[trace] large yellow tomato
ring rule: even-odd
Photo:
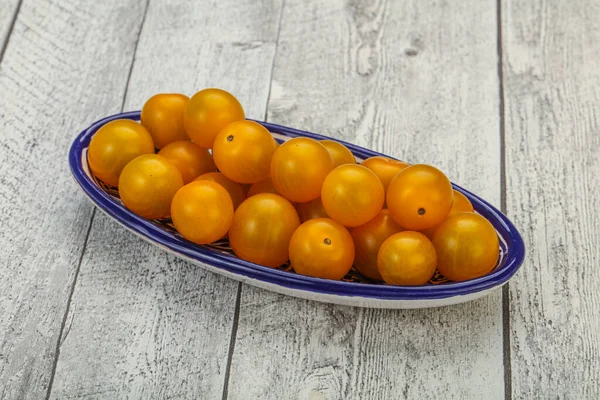
[[[183,180],[180,172],[173,164],[164,157],[154,154],[146,154],[138,157],[127,164],[120,175],[118,187],[121,200],[128,209],[141,216],[148,219],[158,219],[170,216],[171,202],[175,194],[183,185]]]
[[[235,182],[250,184],[255,183],[269,177],[271,160],[277,146],[276,142],[270,132],[264,127],[256,122],[244,120],[230,123],[219,132],[214,141],[213,150],[214,161],[220,172]]]
[[[496,231],[489,221],[478,214],[470,212],[454,214],[438,227],[433,236],[433,243],[438,256],[438,270],[447,278],[454,281],[462,281],[483,276],[491,271],[495,266],[499,256],[499,241]]]
[[[195,94],[188,102],[184,114],[184,127],[187,134],[195,143],[204,148],[212,148],[215,138],[221,129],[232,122],[242,120],[245,118],[244,110],[238,100],[230,93],[220,89],[205,89]]]
[[[171,142],[161,149],[158,154],[166,158],[170,161],[178,168],[182,175],[185,185],[201,175],[210,172],[215,172],[216,168],[212,156],[208,150],[193,143],[188,140]]]
[[[417,164],[401,170],[390,182],[387,193],[387,206],[392,216],[402,227],[412,230],[422,230],[436,226],[448,216],[453,203],[453,191],[450,181],[441,171],[432,166]]]
[[[410,286],[417,285],[422,285],[428,282],[435,272],[437,259],[435,248],[429,239],[424,235],[418,232],[410,231],[404,231],[392,235],[385,240],[381,246],[378,255],[377,262],[379,271],[384,281],[389,284]]]
[[[294,138],[282,144],[273,155],[271,163],[271,177],[274,185],[278,192],[287,199],[293,202],[306,202],[318,198],[321,193],[321,187],[326,176],[334,167],[333,159],[327,150],[321,143],[309,138]]]
[[[342,278],[350,271],[354,259],[355,251],[352,238],[346,228],[340,224],[328,218],[310,219],[304,223],[294,232],[289,245],[290,262],[294,270],[299,274],[326,279],[338,280]]]
[[[102,181],[113,186],[117,186],[119,181],[119,177],[125,165],[135,158],[143,154],[149,154],[154,153],[154,146],[152,138],[148,132],[143,126],[136,122],[128,119],[118,119],[110,122],[101,127],[94,135],[91,140],[88,149],[88,163],[93,174]]]
[[[182,94],[167,93],[154,95],[144,105],[141,111],[141,123],[149,132],[153,138],[155,147],[159,149],[172,142],[182,140],[189,140],[184,129],[183,122],[184,110],[189,100],[188,96]]]
[[[336,168],[328,174],[322,186],[321,199],[326,212],[329,217],[348,227],[355,227],[363,224],[374,218],[381,211],[384,201],[384,189],[378,177],[368,168],[355,164],[346,164]]]
[[[229,240],[234,253],[241,259],[270,267],[278,267],[289,260],[289,242],[294,232],[300,224],[297,213],[292,204],[281,196],[268,193],[261,193],[253,196],[244,201],[235,212],[233,223],[229,232]]]
[[[354,242],[356,253],[354,264],[355,268],[362,274],[372,279],[378,280],[382,279],[377,266],[377,258],[380,247],[385,240],[392,235],[403,230],[393,219],[389,214],[388,210],[384,208],[375,218],[364,224],[352,229],[351,234]]]
[[[171,217],[178,232],[186,239],[198,244],[207,244],[215,241],[225,236],[232,223],[234,211],[230,196],[222,186],[212,181],[194,181],[178,190],[171,203]]]

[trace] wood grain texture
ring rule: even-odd
[[[51,398],[207,398],[220,398],[223,391],[238,287],[238,283],[176,259],[131,234],[103,215],[98,214],[94,221],[70,310]],[[264,118],[275,46],[274,39],[280,13],[278,1],[255,4],[252,0],[211,2],[169,1],[151,0],[140,37],[124,109],[140,109],[147,98],[159,92],[181,92],[190,95],[206,87],[219,87],[233,92],[242,103],[249,117]]]
[[[600,4],[593,1],[564,1],[546,3],[504,1],[502,11],[506,117],[506,138],[507,211],[509,215],[522,230],[528,251],[524,267],[510,287],[513,398],[551,398],[600,399],[600,269],[600,235],[597,230],[600,225],[600,155],[599,113],[600,107],[600,72],[596,66],[600,49]]]
[[[431,163],[446,171],[453,181],[464,185],[496,204],[500,202],[499,104],[496,41],[496,8],[493,2],[383,1],[340,1],[286,2],[276,58],[268,116],[271,121],[330,135],[413,162]],[[402,311],[370,310],[329,305],[294,299],[244,285],[242,294],[239,325],[229,384],[229,398],[302,399],[468,398],[504,399],[501,303],[500,292],[470,304],[438,309]]]
[[[141,2],[137,0],[88,3],[84,6],[76,1],[47,2],[24,0],[0,68],[0,202],[2,224],[0,264],[0,398],[44,398],[50,380],[59,333],[90,220],[92,207],[72,181],[66,161],[66,155],[72,138],[87,122],[118,111],[140,21],[139,14]]]

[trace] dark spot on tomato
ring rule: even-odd
[[[233,135],[229,135],[227,138],[228,143],[229,142],[233,141],[234,137]]]
[[[325,245],[330,245],[331,243],[331,239],[327,238],[325,238],[323,242]]]
[[[423,208],[419,208],[418,210],[418,214],[420,215],[424,215],[426,212],[427,211]]]

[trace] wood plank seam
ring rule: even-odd
[[[21,5],[23,0],[19,0],[16,7],[5,39],[0,50],[0,63],[2,62],[8,43],[12,33],[19,13],[20,13]]]
[[[497,37],[499,92],[499,115],[500,159],[500,191],[501,211],[506,214],[506,166],[505,143],[505,113],[503,59],[502,22],[502,0],[497,0]],[[509,282],[502,289],[502,313],[503,335],[503,360],[505,400],[512,400],[512,385],[511,350],[510,327],[510,301]]]
[[[46,400],[50,398],[53,384],[60,355],[60,348],[70,330],[70,327],[63,338],[63,333],[71,306],[72,299],[77,283],[82,263],[87,247],[91,230],[96,212],[96,208],[94,207],[91,215],[86,235],[76,269],[73,281],[67,301],[67,303],[57,341],[54,360],[49,383],[46,395]],[[145,5],[144,12],[137,35],[131,62],[125,86],[121,108],[121,113],[123,111],[134,63],[140,37],[143,29],[147,14],[150,0],[147,0]]]

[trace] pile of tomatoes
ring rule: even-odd
[[[337,280],[343,278],[353,266],[366,277],[396,285],[422,285],[430,280],[436,269],[450,280],[459,281],[480,277],[493,269],[498,259],[499,245],[496,231],[486,219],[475,213],[469,199],[453,189],[449,180],[440,170],[428,165],[411,165],[385,157],[372,157],[358,164],[353,154],[339,142],[298,137],[279,144],[264,126],[245,119],[244,110],[238,100],[227,91],[206,88],[190,98],[180,94],[157,94],[143,105],[140,123],[130,120],[115,120],[101,127],[91,140],[88,151],[88,161],[93,174],[105,183],[117,187],[123,204],[131,211],[147,219],[171,218],[176,229],[185,239],[198,244],[208,244],[228,237],[232,250],[241,259],[274,268],[289,262],[298,274]]]

